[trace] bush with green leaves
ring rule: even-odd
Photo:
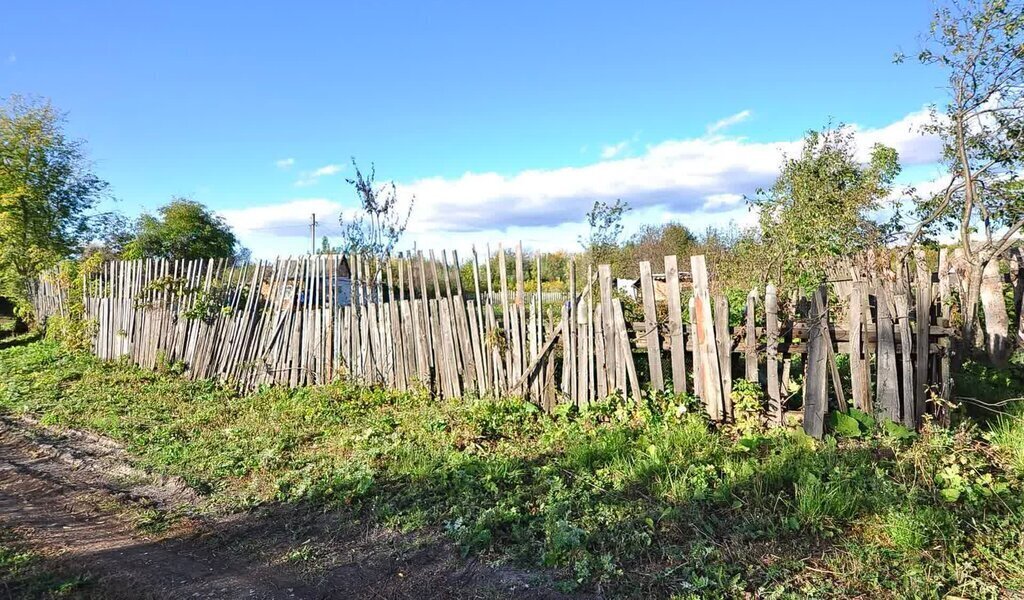
[[[760,384],[743,379],[733,381],[731,396],[734,418],[734,428],[740,436],[747,436],[763,431],[766,421],[765,411],[766,407],[766,396]]]

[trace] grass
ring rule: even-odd
[[[580,413],[564,411],[550,418],[517,399],[442,401],[417,393],[400,394],[343,383],[296,390],[270,388],[242,397],[218,385],[96,360],[44,341],[0,351],[0,411],[32,415],[51,425],[86,429],[118,439],[150,470],[181,476],[205,496],[209,511],[235,511],[263,503],[313,503],[401,530],[437,528],[451,536],[467,554],[554,569],[565,588],[598,588],[611,596],[738,597],[755,594],[767,597],[996,597],[1024,590],[1024,517],[1019,420],[1008,419],[989,432],[967,424],[951,430],[932,428],[910,437],[880,425],[855,438],[813,440],[796,431],[763,432],[742,438],[710,427],[686,397],[657,396],[638,404],[611,399]]]

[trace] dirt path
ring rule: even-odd
[[[201,518],[200,498],[180,481],[153,476],[132,466],[130,459],[114,442],[79,432],[56,432],[29,421],[0,417],[0,527],[16,531],[31,547],[44,550],[64,567],[90,575],[102,590],[100,597],[127,598],[313,598],[561,598],[543,575],[495,567],[461,559],[451,545],[431,534],[402,534],[372,526],[343,521],[340,515],[310,508],[282,506],[220,519]]]

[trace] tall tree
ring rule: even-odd
[[[393,181],[380,185],[376,184],[375,166],[371,163],[369,172],[364,174],[353,157],[352,162],[355,172],[355,178],[345,180],[354,187],[361,208],[353,215],[347,218],[344,214],[339,216],[344,243],[342,247],[346,254],[356,253],[375,257],[381,261],[390,257],[395,247],[407,228],[415,197],[410,198],[407,206],[403,206],[399,199],[396,186]]]
[[[663,224],[655,225],[645,224],[625,242],[621,256],[621,264],[616,264],[616,271],[620,276],[639,277],[638,265],[639,261],[649,261],[654,265],[661,265],[664,256],[673,255],[687,257],[698,243],[697,237],[683,225],[677,222],[671,222]]]
[[[878,144],[873,147],[867,165],[856,160],[853,130],[840,126],[807,133],[799,157],[785,157],[779,176],[771,188],[759,191],[751,202],[759,207],[763,243],[768,247],[767,266],[785,282],[810,289],[824,281],[827,266],[837,257],[851,255],[882,240],[888,232],[888,224],[877,222],[870,217],[889,193],[894,179],[900,170],[897,153],[894,149]]]
[[[986,266],[1010,248],[1024,224],[1024,188],[1020,184],[1024,161],[1024,3],[1018,0],[954,0],[951,4],[936,11],[918,61],[945,71],[947,86],[945,107],[934,109],[932,123],[925,131],[940,135],[944,145],[944,157],[949,173],[949,180],[939,193],[918,202],[919,222],[911,233],[908,246],[929,231],[942,228],[958,232],[966,273],[963,295],[963,340],[970,343],[974,340],[978,305]]]
[[[34,102],[15,96],[0,104],[0,295],[11,297],[22,303],[26,300],[27,283],[43,269],[79,251],[89,232],[90,211],[102,197],[108,185],[93,173],[85,152],[83,141],[70,138],[64,132],[65,117],[48,102]]]
[[[613,203],[595,201],[591,210],[586,213],[586,222],[588,226],[587,236],[580,236],[578,241],[587,253],[592,264],[611,263],[619,248],[620,239],[624,230],[623,219],[626,213],[630,211],[631,207],[619,198]]]
[[[134,239],[126,245],[123,255],[127,258],[157,257],[172,259],[229,258],[235,255],[237,240],[225,221],[199,202],[182,198],[177,198],[158,209],[158,215],[144,214],[136,222]]]

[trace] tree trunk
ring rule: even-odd
[[[983,276],[983,269],[981,265],[977,265],[964,261],[963,267],[965,272],[961,285],[962,296],[961,300],[962,314],[962,336],[961,343],[966,346],[965,350],[970,350],[977,346],[976,334],[977,308],[980,298],[980,294]]]
[[[1003,295],[1003,283],[999,268],[999,258],[994,258],[988,262],[983,271],[983,275],[980,285],[980,295],[985,317],[985,348],[991,362],[998,366],[1005,366],[1011,350],[1010,340],[1008,336],[1009,320]]]
[[[1019,247],[1011,250],[1010,272],[1013,279],[1014,298],[1015,322],[1015,334],[1014,346],[1019,347],[1024,346],[1024,319],[1021,318],[1024,313],[1024,254]]]

